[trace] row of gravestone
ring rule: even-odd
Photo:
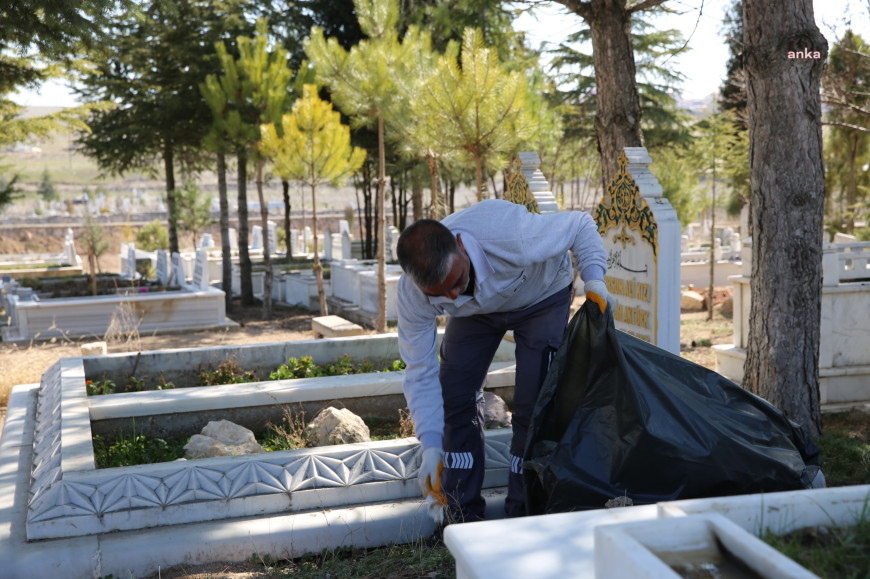
[[[339,233],[333,233],[330,227],[325,228],[324,233],[318,236],[318,251],[322,259],[331,260],[360,258],[361,248],[356,248],[349,224],[346,220],[339,220]],[[277,255],[277,225],[273,222],[268,220],[266,243],[264,248],[263,241],[262,228],[259,224],[252,226],[250,251],[267,251],[269,255]],[[297,229],[290,228],[290,243],[291,255],[310,255],[314,241],[312,231],[309,226],[305,226],[301,232]],[[387,228],[387,236],[389,252],[387,256],[387,261],[397,261],[396,250],[399,234],[398,229],[392,225]],[[199,249],[212,250],[216,248],[214,237],[209,233],[205,233],[200,238]],[[231,250],[238,250],[238,235],[236,229],[230,227],[228,233]]]

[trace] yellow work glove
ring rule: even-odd
[[[443,508],[447,503],[446,497],[441,488],[441,476],[443,469],[443,450],[436,447],[424,449],[418,476],[418,483],[426,500],[428,514],[439,524],[443,521]]]
[[[586,298],[592,301],[598,305],[602,314],[604,313],[608,305],[614,310],[616,306],[616,301],[614,297],[610,295],[604,280],[596,280],[585,281]]]

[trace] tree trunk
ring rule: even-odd
[[[268,220],[269,212],[268,205],[264,198],[262,173],[264,162],[261,158],[257,160],[257,173],[256,182],[261,218],[263,236],[265,240],[263,251],[263,258],[265,269],[263,304],[263,319],[268,321],[271,317],[272,311],[272,293],[273,275],[270,251],[268,240]],[[316,229],[315,231],[315,245],[316,243]]]
[[[231,311],[232,299],[232,273],[231,250],[229,234],[229,210],[227,190],[226,169],[226,157],[224,153],[217,153],[217,175],[220,211],[220,222],[222,265],[222,282],[221,287],[225,294],[225,309],[228,314]]]
[[[412,179],[412,192],[411,196],[412,214],[412,222],[415,222],[423,218],[423,186],[419,179]],[[406,223],[403,223],[400,229],[404,230]]]
[[[821,124],[820,81],[828,51],[827,43],[814,23],[812,0],[798,0],[788,3],[772,3],[765,0],[744,0],[744,40],[749,118],[752,227],[751,307],[747,356],[744,368],[744,386],[781,409],[791,419],[803,425],[812,437],[821,433],[818,361],[819,357],[823,226],[825,191]],[[819,51],[820,59],[788,60],[788,51]]]
[[[716,198],[716,160],[715,158],[712,173],[712,190],[711,211],[710,252],[710,270],[709,275],[710,283],[708,295],[708,313],[707,320],[710,321],[713,319],[713,309],[715,270],[715,220]]]
[[[475,159],[476,163],[475,166],[476,174],[477,196],[477,200],[478,202],[482,201],[483,197],[483,190],[484,186],[482,166],[483,160],[479,157]]]
[[[328,308],[326,300],[323,279],[322,265],[319,257],[318,238],[317,234],[318,228],[316,210],[316,187],[314,184],[314,172],[312,167],[312,181],[311,188],[312,210],[312,220],[314,236],[314,270],[317,282],[320,310],[320,315],[324,316],[328,315]]]
[[[432,182],[431,189],[431,203],[430,218],[437,221],[439,218],[438,196],[439,190],[438,179],[437,160],[435,154],[429,149],[427,149],[427,159]]]
[[[289,181],[282,179],[282,187],[284,207],[284,221],[285,241],[287,262],[289,263],[292,256],[291,230],[291,222],[290,218],[291,212],[291,203],[289,193]]]
[[[632,10],[626,9],[627,0],[555,0],[584,19],[591,29],[597,100],[597,109],[595,125],[602,171],[602,179],[605,186],[612,181],[618,170],[617,157],[624,147],[642,147],[641,110],[636,84],[636,69],[630,33]],[[646,10],[665,1],[645,0],[642,4]]]
[[[252,266],[249,253],[249,242],[248,219],[246,186],[247,178],[247,153],[243,150],[237,153],[238,171],[238,216],[239,228],[238,233],[240,273],[241,304],[249,307],[255,303],[252,282]]]
[[[856,167],[856,158],[858,155],[859,141],[860,137],[855,131],[848,133],[848,152],[849,156],[848,160],[849,164],[847,186],[847,208],[845,228],[847,234],[854,234],[855,219],[855,215],[858,210],[856,202],[857,196]]]
[[[376,206],[379,211],[377,223],[378,248],[377,252],[378,266],[378,313],[376,325],[376,331],[382,333],[386,331],[386,292],[385,269],[386,254],[385,239],[385,226],[386,218],[384,204],[385,174],[385,160],[384,127],[383,118],[378,116],[378,143],[379,153],[378,186]]]
[[[89,268],[91,273],[90,278],[92,295],[97,297],[97,282],[96,278],[97,264],[97,260],[94,252],[93,247],[88,247],[88,260]]]
[[[175,195],[174,160],[174,154],[173,149],[169,143],[164,144],[163,154],[168,215],[168,229],[170,254],[179,252],[179,247],[176,223],[178,219]]]

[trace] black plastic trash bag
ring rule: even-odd
[[[818,450],[800,428],[773,406],[716,373],[615,329],[611,309],[604,314],[589,300],[568,324],[562,345],[555,356],[541,390],[530,424],[523,466],[528,515],[606,507],[605,502],[627,496],[633,505],[671,500],[809,488],[818,470]]]

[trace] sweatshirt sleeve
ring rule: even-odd
[[[577,270],[584,282],[594,279],[603,279],[607,268],[607,258],[597,226],[593,218],[587,213],[579,211],[566,211],[552,214],[533,214],[526,212],[521,217],[522,245],[520,249],[525,261],[532,263],[543,261],[563,254],[570,249],[577,263]]]
[[[444,421],[443,402],[439,377],[439,363],[436,346],[437,336],[436,311],[421,291],[404,275],[399,279],[397,297],[399,352],[406,365],[404,376],[403,389],[417,437],[425,448],[442,445]]]

